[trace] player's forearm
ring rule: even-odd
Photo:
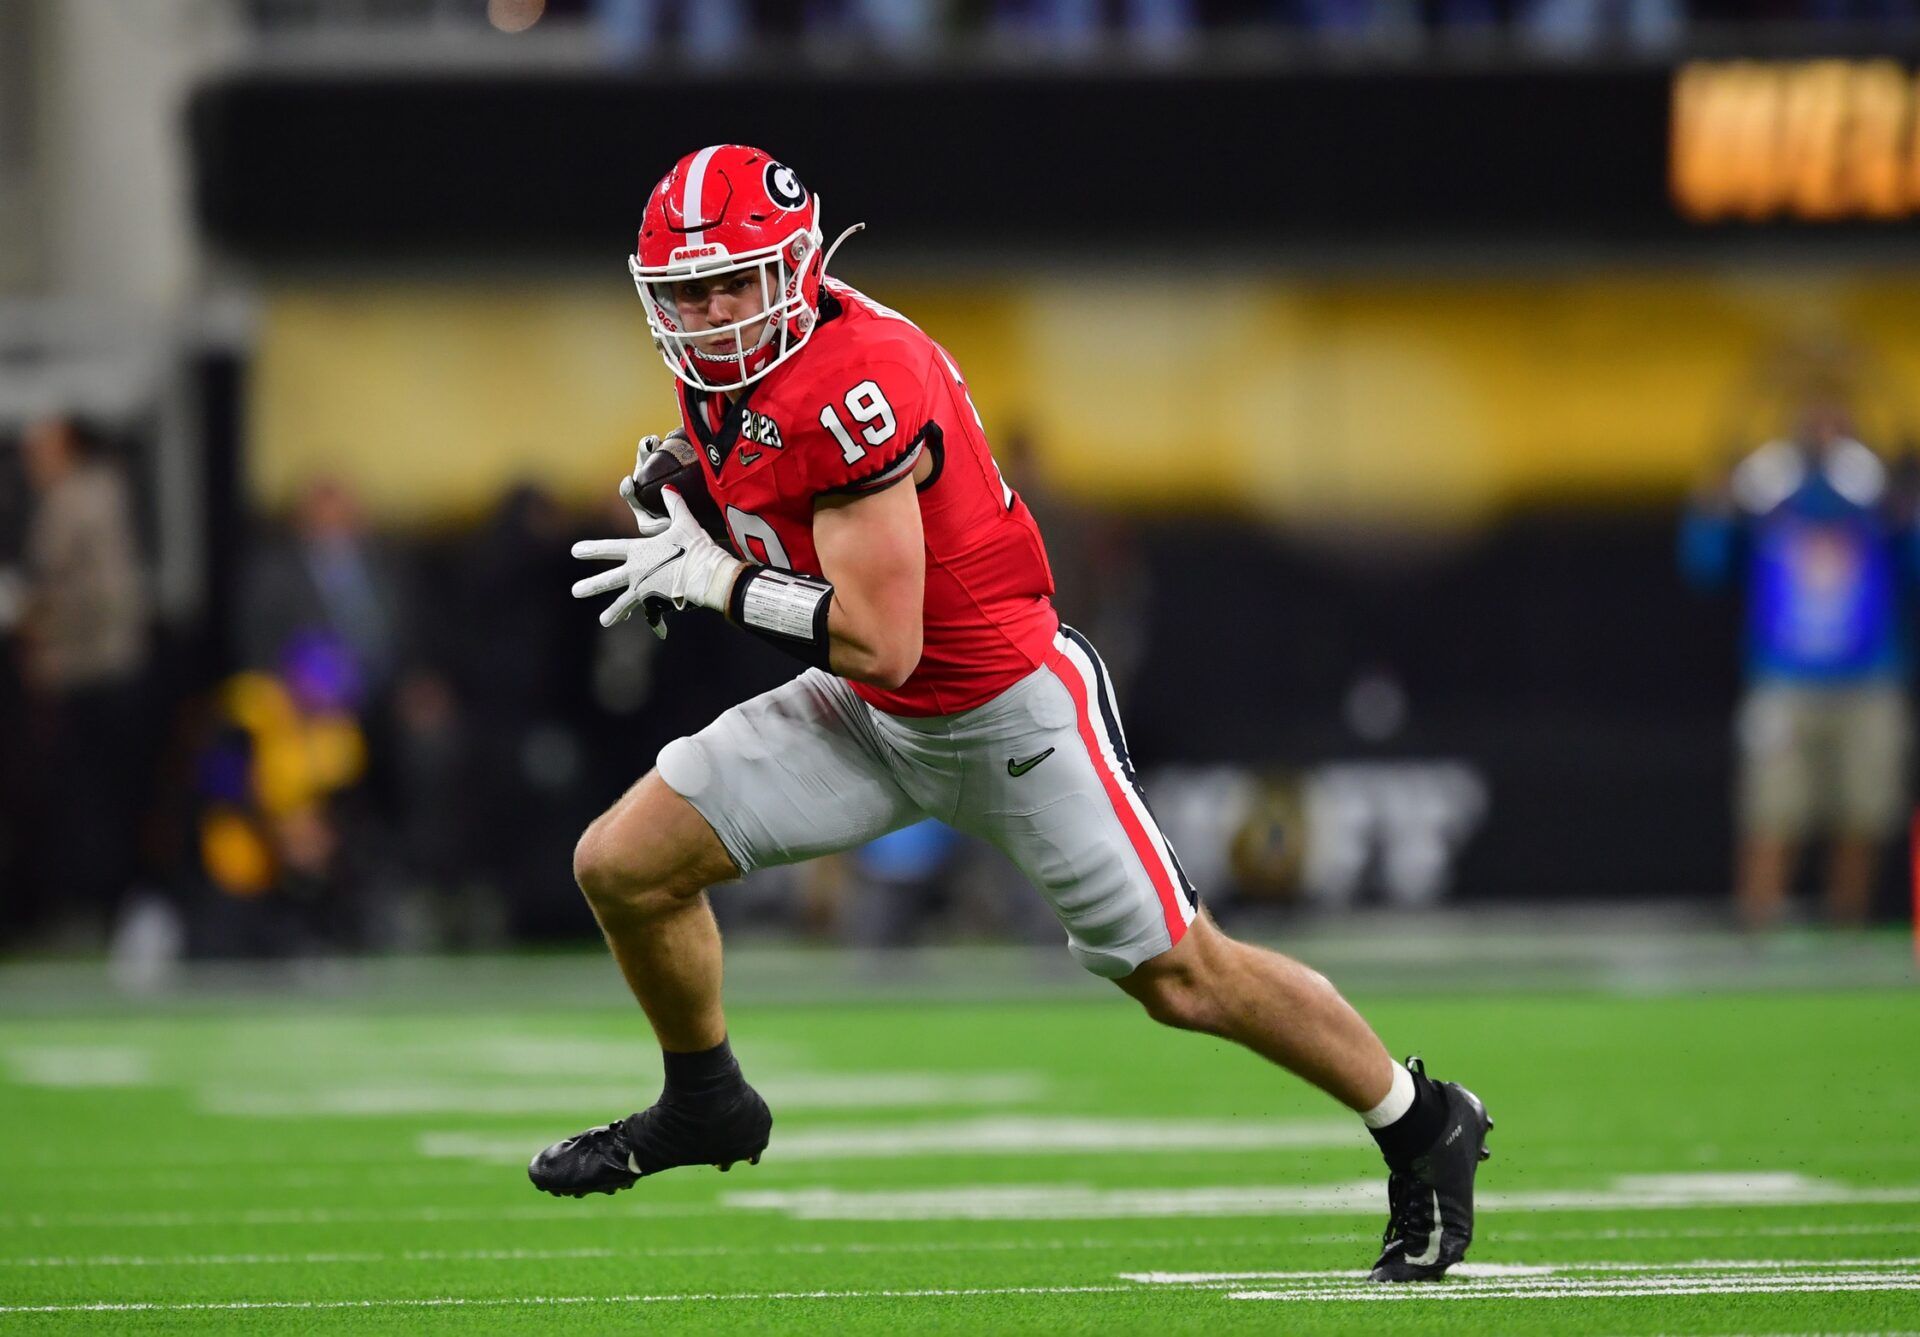
[[[750,565],[735,579],[724,609],[730,621],[800,659],[852,680],[888,688],[899,687],[919,663],[922,647],[920,608],[917,597],[910,608],[897,591],[886,590],[878,597],[839,587],[824,579]]]
[[[920,606],[889,610],[816,576],[801,576],[764,567],[747,567],[735,581],[725,606],[729,622],[815,667],[882,688],[898,688],[920,662]]]
[[[923,649],[919,615],[893,623],[873,610],[861,609],[837,590],[829,613],[830,669],[839,676],[887,689],[901,687],[917,666]]]

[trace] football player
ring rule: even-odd
[[[674,1166],[758,1161],[773,1121],[730,1050],[721,1001],[721,944],[705,891],[750,871],[849,848],[931,815],[1002,849],[1051,903],[1077,961],[1137,999],[1156,1022],[1233,1040],[1321,1088],[1365,1120],[1388,1163],[1390,1216],[1375,1280],[1435,1279],[1463,1256],[1473,1234],[1472,1187],[1491,1121],[1471,1091],[1427,1078],[1419,1059],[1396,1065],[1368,1025],[1323,976],[1281,955],[1230,939],[1208,917],[1140,791],[1108,675],[1093,644],[1057,619],[1046,552],[1033,515],[1000,475],[962,373],[949,354],[906,318],[827,275],[819,201],[788,167],[752,147],[717,144],[684,157],[652,192],[629,264],[659,351],[677,381],[682,423],[725,535],[717,542],[671,485],[658,516],[641,504],[637,474],[621,481],[639,536],[577,544],[574,556],[617,563],[574,584],[575,597],[615,596],[599,620],[610,627],[639,609],[662,631],[667,609],[707,608],[806,664],[800,675],[663,748],[654,767],[585,831],[573,872],[664,1052],[665,1088],[650,1109],[553,1144],[530,1163],[532,1182],[555,1195],[615,1191]]]

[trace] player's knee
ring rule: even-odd
[[[573,877],[586,899],[597,907],[610,903],[618,896],[625,881],[619,862],[613,855],[609,842],[602,832],[600,823],[596,822],[587,828],[576,843],[573,855]]]
[[[1182,966],[1157,970],[1148,977],[1135,981],[1128,990],[1155,1022],[1177,1029],[1215,1034],[1220,1026],[1220,1009],[1205,975],[1193,969]]]
[[[1217,1035],[1227,1031],[1234,1003],[1234,944],[1203,915],[1195,918],[1190,930],[1177,945],[1142,963],[1116,983],[1140,1003],[1153,1020],[1173,1028]]]
[[[643,850],[637,850],[615,837],[604,818],[590,825],[576,844],[573,861],[574,879],[595,912],[641,915],[663,911],[684,898],[669,878],[660,876]]]

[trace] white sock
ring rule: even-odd
[[[1397,1121],[1411,1109],[1416,1093],[1411,1072],[1405,1066],[1394,1064],[1392,1084],[1388,1093],[1378,1105],[1362,1113],[1361,1117],[1369,1129],[1383,1128]]]

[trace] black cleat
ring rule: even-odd
[[[590,1193],[612,1193],[631,1187],[640,1177],[680,1166],[712,1164],[724,1171],[740,1160],[756,1165],[769,1142],[772,1117],[763,1099],[742,1081],[737,1093],[712,1104],[668,1103],[665,1097],[649,1108],[620,1121],[591,1129],[547,1147],[530,1161],[527,1174],[535,1187],[557,1196],[582,1197]]]
[[[1447,1116],[1443,1131],[1428,1150],[1402,1167],[1391,1167],[1389,1183],[1390,1220],[1383,1234],[1383,1250],[1369,1276],[1375,1282],[1437,1281],[1464,1256],[1474,1234],[1473,1189],[1478,1165],[1490,1155],[1484,1142],[1493,1124],[1479,1098],[1457,1083],[1437,1083],[1446,1100]],[[1419,1058],[1408,1058],[1407,1067],[1424,1081],[1424,1066]]]

